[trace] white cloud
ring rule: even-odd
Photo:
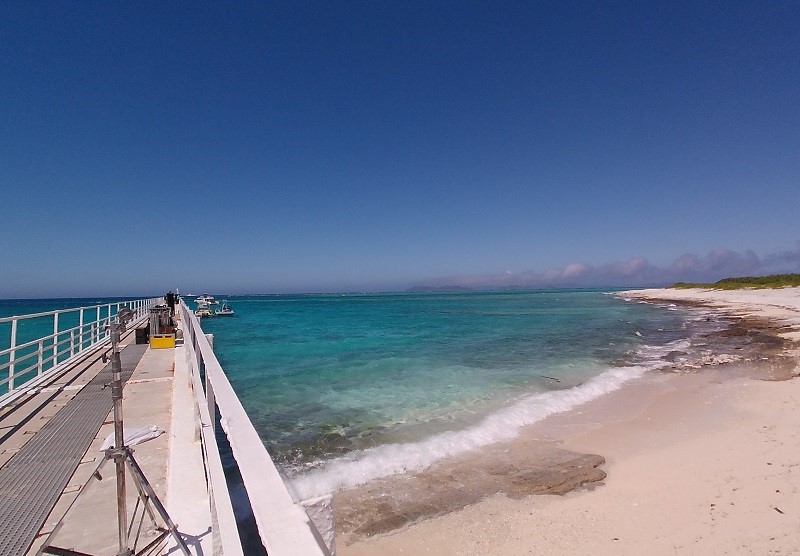
[[[576,279],[586,274],[590,267],[582,263],[573,263],[568,265],[567,265],[563,271],[562,276],[563,280],[571,280]]]

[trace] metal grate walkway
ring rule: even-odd
[[[71,400],[62,408],[0,470],[0,556],[19,556],[28,550],[103,422],[112,409],[111,390],[105,387],[112,379],[110,362]],[[132,344],[122,349],[121,356],[123,382],[128,380],[148,346]]]

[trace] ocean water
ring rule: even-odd
[[[625,301],[605,291],[557,291],[522,292],[331,295],[297,295],[229,297],[236,316],[202,320],[204,331],[215,334],[215,352],[267,448],[303,498],[406,471],[423,469],[436,461],[515,436],[522,427],[605,394],[648,371],[664,365],[663,355],[688,346],[688,339],[716,326],[694,310]]]
[[[515,436],[522,427],[610,392],[629,380],[664,365],[664,356],[687,348],[691,340],[721,326],[694,309],[626,301],[607,291],[547,291],[522,292],[329,295],[271,295],[228,298],[236,313],[233,317],[203,319],[203,329],[215,335],[215,352],[270,453],[291,480],[300,497],[309,497],[409,470],[421,470],[436,461]],[[118,298],[0,300],[0,317],[125,300]],[[18,343],[52,333],[52,316],[19,322]],[[0,322],[0,350],[8,346],[11,326]],[[77,324],[77,315],[61,318],[59,330]]]

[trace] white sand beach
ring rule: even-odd
[[[338,556],[374,555],[575,554],[800,554],[800,380],[762,380],[742,375],[726,376],[726,364],[693,373],[659,373],[587,404],[569,415],[554,416],[547,428],[563,447],[578,452],[603,455],[606,480],[562,495],[534,495],[515,500],[499,493],[458,511],[349,545],[339,542]],[[784,351],[795,359],[788,369],[797,376],[800,335],[800,287],[771,290],[712,291],[708,290],[644,290],[625,292],[622,296],[647,300],[701,303],[732,315],[770,320],[781,328],[778,333],[792,342]],[[545,435],[543,426],[533,426],[524,434],[538,437]]]

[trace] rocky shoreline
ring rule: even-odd
[[[596,483],[605,479],[606,473],[599,467],[605,463],[604,457],[594,454],[581,454],[559,447],[554,443],[535,440],[521,440],[497,444],[482,450],[437,463],[423,472],[395,476],[374,481],[361,487],[334,494],[334,520],[340,541],[347,544],[399,529],[421,521],[460,510],[485,498],[500,493],[512,498],[519,498],[534,494],[562,494],[587,484]]]
[[[725,365],[731,377],[746,377],[764,380],[788,380],[800,374],[800,367],[797,362],[797,354],[800,340],[792,337],[795,326],[767,317],[754,316],[735,307],[721,306],[718,302],[689,299],[644,296],[637,292],[625,292],[625,294],[651,303],[663,305],[676,305],[713,311],[713,317],[724,324],[723,329],[700,336],[693,341],[692,350],[677,350],[668,354],[663,372],[680,373],[698,372],[707,367]]]

